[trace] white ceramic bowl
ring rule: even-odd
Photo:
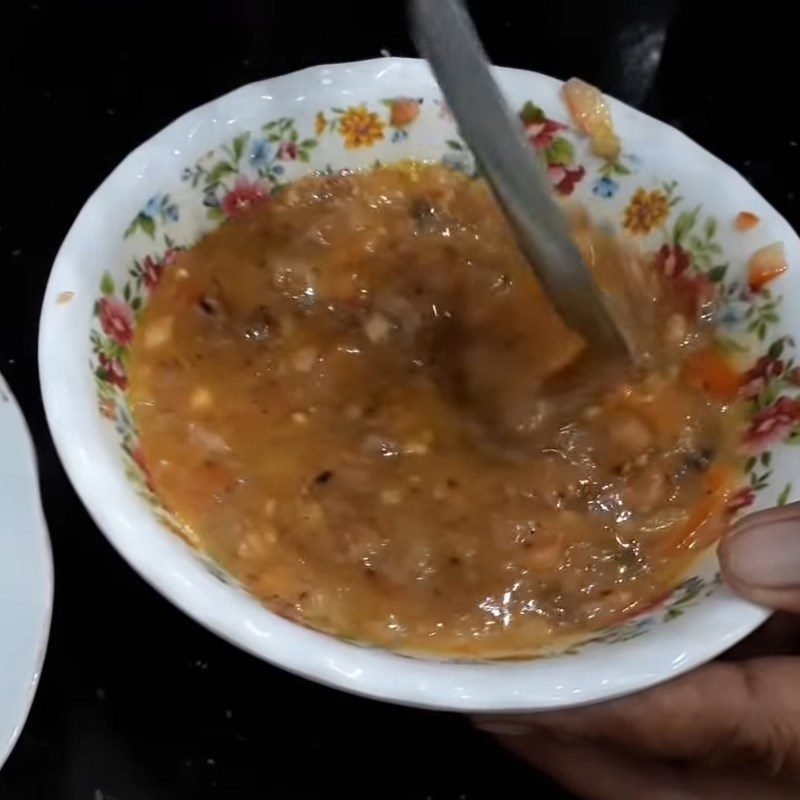
[[[0,375],[0,507],[0,767],[4,763],[21,731],[33,699],[43,664],[49,633],[53,593],[53,571],[50,543],[41,506],[34,448],[24,418],[5,381]]]
[[[720,583],[715,555],[707,554],[671,596],[645,614],[599,634],[565,654],[510,664],[421,660],[347,642],[303,628],[273,614],[172,532],[172,521],[149,490],[125,396],[125,363],[137,313],[175,246],[187,246],[225,217],[236,201],[257,200],[274,185],[314,169],[360,167],[410,156],[442,161],[469,172],[475,169],[424,62],[389,59],[312,69],[246,86],[185,115],[128,156],[84,206],[57,256],[43,305],[40,345],[41,381],[49,423],[64,465],[86,506],[110,541],[139,573],[187,614],[241,648],[296,673],[359,694],[417,706],[476,711],[528,710],[568,706],[624,694],[675,676],[719,654],[762,623],[767,613],[732,596]],[[714,282],[724,298],[724,333],[731,345],[753,352],[740,358],[746,366],[769,347],[776,366],[764,382],[752,374],[752,425],[744,445],[752,453],[739,503],[757,508],[795,497],[791,482],[800,464],[796,448],[784,447],[784,439],[796,437],[800,411],[791,366],[795,321],[781,319],[781,296],[800,301],[800,274],[792,270],[761,292],[750,291],[743,277],[748,256],[759,246],[781,239],[793,264],[800,263],[800,243],[788,224],[740,176],[677,131],[617,102],[610,102],[625,154],[613,165],[592,157],[586,141],[569,128],[558,81],[529,72],[498,68],[496,73],[513,106],[522,112],[532,144],[545,152],[556,191],[584,201],[596,219],[635,237],[673,266],[687,266]],[[733,218],[743,209],[758,214],[762,223],[748,234],[734,231]]]

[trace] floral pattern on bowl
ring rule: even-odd
[[[126,474],[162,521],[184,536],[180,524],[158,502],[126,401],[128,353],[138,317],[165,269],[169,269],[180,249],[189,246],[212,227],[266,202],[292,180],[308,172],[348,168],[348,150],[368,150],[375,155],[368,165],[414,156],[412,137],[415,126],[425,122],[439,130],[441,163],[477,177],[475,159],[461,140],[440,98],[416,99],[401,97],[353,106],[318,109],[299,118],[283,117],[265,121],[258,130],[242,132],[182,170],[182,191],[154,195],[122,234],[135,242],[128,274],[116,282],[108,271],[102,277],[90,336],[99,412],[113,424],[120,443]],[[625,153],[615,162],[596,158],[566,121],[566,108],[552,120],[532,98],[521,105],[518,113],[527,138],[544,161],[556,195],[578,197],[593,211],[609,211],[616,229],[641,240],[655,268],[694,293],[713,292],[721,306],[720,340],[741,364],[741,388],[747,403],[749,424],[742,445],[749,453],[742,485],[730,502],[731,512],[741,512],[772,487],[772,448],[800,441],[800,366],[796,366],[794,339],[781,331],[781,296],[765,286],[754,290],[736,276],[718,238],[720,221],[680,193],[679,181],[669,175],[642,177],[640,157]],[[687,578],[670,596],[649,610],[567,649],[570,654],[589,644],[621,642],[644,634],[661,622],[670,622],[719,585],[719,573],[715,570]],[[319,144],[323,137],[339,145],[335,163],[318,161]],[[793,485],[783,484],[773,502],[788,502]],[[210,223],[187,229],[185,220],[204,218]]]

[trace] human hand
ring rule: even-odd
[[[800,797],[800,618],[787,614],[774,616],[764,628],[725,657],[661,686],[615,701],[582,708],[524,716],[479,717],[476,726],[497,736],[504,744],[571,791],[588,800],[796,800]],[[800,502],[746,516],[734,526],[719,548],[725,579],[739,594],[760,604],[800,614]]]

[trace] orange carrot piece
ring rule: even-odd
[[[722,401],[731,401],[738,395],[741,386],[742,376],[732,365],[728,359],[714,345],[698,351],[688,358],[684,365],[684,377],[691,385],[703,391],[711,398]]]
[[[742,211],[737,214],[734,225],[736,229],[741,232],[746,232],[756,227],[760,223],[760,218],[754,213],[746,211]]]
[[[390,124],[395,127],[403,127],[409,125],[415,121],[419,116],[421,108],[420,101],[416,99],[404,98],[398,98],[391,103]]]
[[[782,242],[775,242],[756,251],[751,257],[748,264],[748,283],[752,291],[757,291],[782,274],[787,270],[788,264]]]

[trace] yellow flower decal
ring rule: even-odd
[[[669,213],[670,208],[669,199],[666,193],[659,189],[655,189],[649,192],[640,187],[636,191],[624,211],[623,226],[629,233],[645,235],[654,229],[663,225]]]
[[[373,146],[374,142],[384,139],[385,122],[375,113],[368,111],[364,105],[357,107],[351,107],[346,109],[339,118],[338,130],[344,139],[344,144],[347,149]]]
[[[328,121],[322,111],[318,111],[316,115],[315,122],[315,133],[318,138],[324,131],[328,123]]]

